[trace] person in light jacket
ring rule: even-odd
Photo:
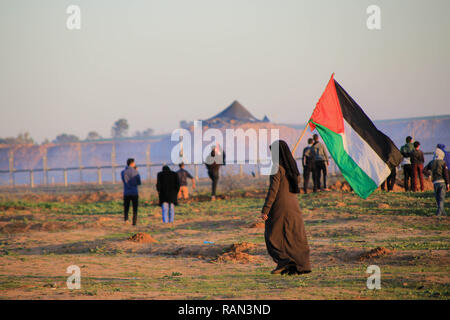
[[[427,175],[431,174],[435,195],[437,207],[436,215],[441,216],[446,215],[445,212],[444,207],[446,191],[450,190],[449,189],[449,184],[448,169],[444,160],[445,154],[441,149],[437,148],[434,155],[434,159],[426,165],[423,172]]]

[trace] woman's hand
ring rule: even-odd
[[[261,214],[261,218],[264,222],[265,221],[268,219],[268,215],[263,213]]]

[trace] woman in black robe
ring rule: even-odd
[[[265,240],[268,252],[278,266],[271,273],[273,274],[302,274],[311,272],[309,256],[309,247],[303,220],[298,201],[297,194],[300,193],[299,184],[299,173],[296,162],[293,157],[285,141],[280,140],[275,142],[271,145],[272,159],[274,166],[278,167],[275,173],[270,176],[270,185],[262,211],[261,219],[265,220]],[[275,155],[278,150],[278,156]]]

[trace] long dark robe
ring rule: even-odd
[[[284,267],[289,264],[294,265],[299,273],[311,271],[309,252],[310,252],[303,220],[296,194],[289,191],[289,182],[286,176],[286,170],[280,165],[277,173],[270,176],[270,185],[262,211],[262,213],[267,214],[268,218],[265,223],[265,240],[268,252],[279,267]]]

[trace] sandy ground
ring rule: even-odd
[[[213,202],[201,195],[178,206],[174,225],[162,224],[159,208],[153,205],[151,199],[141,199],[138,227],[122,222],[121,202],[113,196],[91,195],[65,202],[40,196],[0,203],[0,298],[6,299],[266,299],[449,299],[449,257],[450,219],[433,217],[434,204],[431,192],[420,195],[378,192],[365,202],[349,192],[338,191],[324,192],[314,195],[299,195],[311,250],[312,274],[300,276],[282,276],[269,274],[275,265],[265,250],[264,230],[259,218],[265,190],[260,189],[233,193]],[[368,265],[380,266],[382,281],[382,290],[369,290],[366,286]],[[81,271],[81,290],[68,290],[66,283],[67,277],[66,268],[71,265],[78,265]],[[147,234],[157,241],[133,241],[129,238],[138,232]]]

